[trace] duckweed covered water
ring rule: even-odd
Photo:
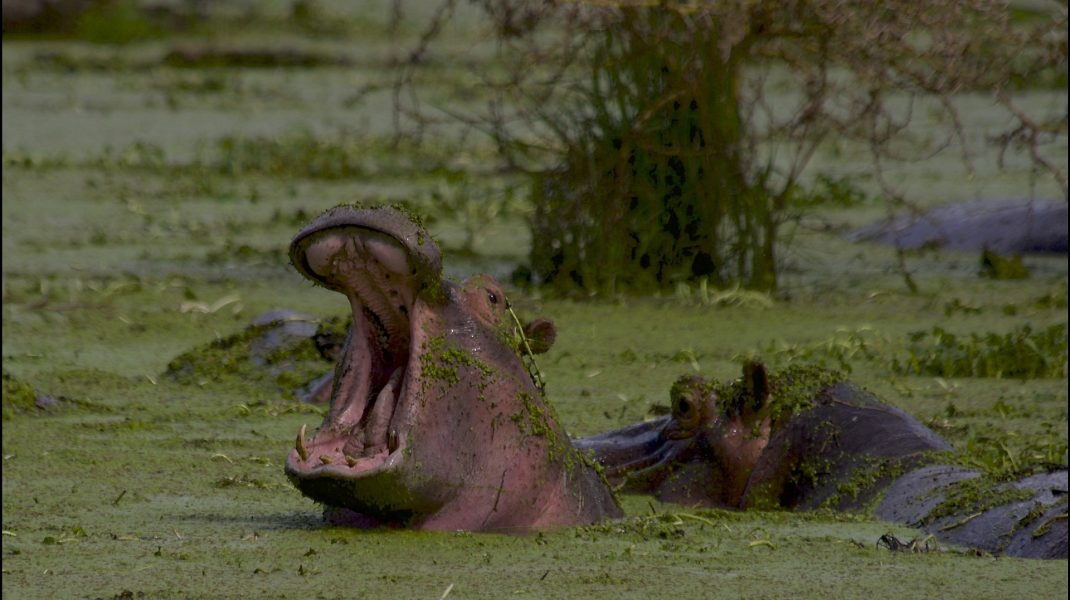
[[[300,424],[318,425],[321,409],[286,398],[273,378],[227,376],[175,379],[162,376],[176,356],[238,333],[262,312],[283,307],[327,319],[347,313],[344,297],[308,285],[285,262],[288,240],[307,219],[342,201],[404,201],[428,214],[454,276],[490,269],[505,276],[528,252],[523,203],[478,226],[474,256],[461,253],[477,213],[437,212],[433,192],[449,178],[432,168],[404,177],[394,165],[451,165],[479,177],[480,147],[430,163],[389,155],[379,146],[361,158],[361,178],[319,179],[303,164],[292,173],[185,168],[222,139],[327,132],[370,122],[360,135],[378,136],[388,102],[360,86],[383,77],[381,65],[270,70],[53,68],[39,60],[40,52],[99,53],[103,49],[70,42],[3,42],[3,363],[5,372],[58,402],[42,409],[3,394],[3,593],[6,598],[84,597],[475,598],[746,598],[1066,597],[1067,563],[972,556],[954,549],[924,554],[893,553],[875,543],[886,532],[906,541],[920,534],[861,514],[704,511],[625,497],[625,520],[526,536],[354,530],[326,526],[317,507],[291,487],[281,469]],[[787,256],[783,295],[765,302],[702,301],[699,293],[581,303],[510,290],[521,315],[553,317],[558,333],[554,349],[539,358],[549,397],[568,432],[583,436],[640,420],[667,403],[669,387],[680,374],[697,373],[727,381],[738,376],[740,358],[758,355],[775,368],[803,361],[850,368],[850,378],[917,416],[992,473],[1042,461],[1066,464],[1067,372],[1029,380],[898,375],[890,365],[910,355],[911,333],[939,327],[963,339],[1066,324],[1067,258],[1026,257],[1028,280],[996,280],[977,277],[978,255],[929,251],[909,258],[921,294],[908,294],[888,249],[846,243],[831,232],[801,230]],[[982,172],[965,188],[953,157],[945,168],[913,173],[929,204],[991,193],[1026,192],[1027,170]],[[319,43],[321,52],[382,52],[383,37],[353,35]],[[830,209],[824,219],[851,226],[881,213],[877,206]],[[162,55],[167,39],[123,48],[130,57]],[[135,141],[163,149],[163,162],[135,157]],[[967,117],[984,122],[984,104],[974,103]],[[236,36],[236,43],[262,44],[256,32]]]

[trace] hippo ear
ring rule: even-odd
[[[524,334],[533,353],[538,354],[547,352],[552,346],[556,338],[556,328],[551,320],[543,318],[538,318],[526,324],[523,328]]]
[[[743,366],[743,382],[749,398],[753,400],[751,405],[756,409],[759,409],[764,406],[770,394],[768,376],[765,366],[759,361],[755,359],[746,362]]]

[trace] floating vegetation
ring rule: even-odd
[[[852,372],[852,363],[861,360],[874,360],[881,354],[881,350],[886,344],[886,339],[869,326],[863,326],[856,329],[839,328],[829,338],[810,343],[791,344],[783,340],[773,341],[760,353],[776,365],[791,365],[804,363],[827,368],[834,368],[848,373]]]
[[[897,358],[892,361],[893,370],[900,374],[923,375],[942,377],[983,377],[1028,379],[1065,377],[1067,365],[1067,330],[1065,324],[1057,324],[1035,332],[1027,323],[1005,334],[988,333],[981,335],[972,332],[968,337],[955,335],[938,326],[931,330],[911,333],[907,356],[901,360]]]
[[[982,307],[972,303],[966,302],[956,297],[944,303],[944,313],[945,317],[950,317],[957,313],[965,315],[973,315],[982,313]]]
[[[1050,423],[1043,423],[1041,431],[1026,435],[1022,435],[992,426],[975,426],[964,440],[955,442],[957,453],[953,460],[966,466],[979,469],[992,480],[1005,481],[1056,468],[1067,468],[1067,440],[1064,433]]]
[[[734,306],[763,309],[772,308],[775,303],[769,294],[753,290],[743,289],[737,284],[727,289],[719,290],[710,286],[708,278],[702,277],[693,285],[683,281],[678,282],[675,288],[675,297],[683,303],[704,306]]]
[[[427,204],[436,217],[456,221],[463,229],[465,237],[458,252],[468,255],[474,255],[476,246],[489,226],[497,221],[525,215],[524,205],[515,185],[507,181],[470,176],[466,171],[450,171],[439,172],[442,180],[431,192]]]
[[[1027,279],[1030,275],[1030,270],[1023,264],[1021,256],[1006,257],[986,248],[982,253],[980,275],[992,279],[1005,280]]]
[[[36,393],[30,385],[4,371],[2,375],[2,417],[5,421],[15,414],[32,411],[38,406]]]
[[[921,524],[929,525],[945,518],[954,517],[957,521],[943,526],[942,530],[948,530],[960,526],[967,521],[958,520],[965,516],[969,519],[994,508],[1032,499],[1035,495],[1032,490],[1018,488],[989,477],[981,476],[955,482],[945,487],[938,488],[940,502],[922,519]]]
[[[248,176],[265,176],[289,179],[316,179],[320,180],[367,179],[377,177],[401,177],[412,179],[414,172],[430,178],[451,179],[470,158],[450,148],[426,144],[418,148],[403,142],[396,144],[390,139],[349,131],[320,135],[304,129],[282,134],[266,136],[224,136],[199,148],[192,160],[178,160],[156,143],[138,141],[118,149],[106,148],[99,155],[83,159],[74,159],[62,154],[43,155],[17,150],[3,150],[3,166],[30,169],[63,169],[85,167],[101,172],[144,171],[172,176],[188,175],[202,178],[212,175],[233,178]]]
[[[222,488],[248,488],[268,490],[277,488],[279,486],[245,474],[227,476],[217,479],[214,483],[215,487]]]
[[[167,53],[162,60],[164,65],[174,68],[306,68],[329,66],[344,66],[350,64],[348,58],[292,48],[244,48],[209,45],[186,45],[176,47]]]

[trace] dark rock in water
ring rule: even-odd
[[[269,364],[273,353],[284,351],[289,347],[313,337],[319,328],[319,320],[310,316],[286,310],[275,310],[261,314],[253,320],[252,326],[261,328],[261,335],[253,338],[249,342],[250,361],[259,366],[265,366]]]
[[[317,403],[328,404],[330,400],[330,395],[335,374],[333,369],[326,372],[322,375],[299,387],[294,392],[294,396],[301,401],[307,403]]]
[[[1068,228],[1067,223],[1067,201],[1062,199],[1034,200],[1018,200],[996,199],[953,204],[936,208],[922,214],[904,214],[853,231],[846,236],[850,241],[869,241],[892,245],[906,249],[937,247],[954,250],[979,251],[985,249],[1007,254],[1042,253],[1067,253]]]
[[[38,394],[35,399],[34,405],[38,408],[44,410],[54,408],[59,406],[59,400],[50,395]]]
[[[228,337],[215,340],[184,353],[171,361],[165,375],[182,383],[217,381],[227,377],[237,378],[249,383],[258,383],[277,387],[287,395],[292,395],[295,389],[317,380],[325,373],[331,371],[331,361],[338,350],[334,346],[341,344],[335,340],[343,338],[345,321],[341,319],[321,319],[286,310],[275,310],[260,315],[244,330]]]

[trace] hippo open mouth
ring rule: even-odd
[[[352,307],[353,324],[336,369],[329,411],[323,423],[309,441],[303,425],[286,462],[286,473],[304,493],[317,500],[341,507],[352,494],[340,483],[369,477],[390,468],[404,448],[411,385],[410,364],[421,336],[412,329],[425,308],[420,292],[435,283],[440,269],[438,250],[408,218],[387,213],[348,209],[329,212],[298,233],[291,245],[291,260],[303,275],[330,289],[346,294]]]

